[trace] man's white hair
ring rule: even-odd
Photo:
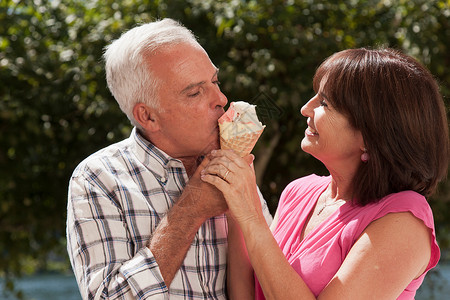
[[[172,45],[183,43],[187,43],[199,45],[196,38],[191,31],[176,21],[166,18],[165,19],[141,25],[130,30],[121,35],[121,37],[105,47],[104,58],[105,62],[106,76],[108,87],[122,110],[127,116],[134,126],[141,127],[135,119],[133,115],[133,109],[136,104],[141,102],[155,109],[160,109],[159,102],[157,98],[158,82],[157,74],[153,73],[145,59],[151,56],[159,50],[163,46],[165,48]]]

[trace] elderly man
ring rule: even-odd
[[[218,70],[190,31],[173,20],[166,19],[137,27],[127,32],[107,47],[105,54],[107,83],[112,93],[123,111],[135,127],[129,138],[91,155],[76,168],[70,181],[69,190],[67,233],[69,255],[83,299],[226,299],[227,246],[229,238],[238,239],[240,233],[231,229],[228,237],[227,206],[221,193],[212,186],[200,180],[200,172],[209,160],[203,156],[219,146],[217,119],[223,114],[227,99],[219,89]],[[266,205],[262,205],[267,219],[271,218]]]

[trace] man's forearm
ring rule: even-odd
[[[253,269],[250,263],[245,245],[243,236],[238,224],[231,215],[227,215],[228,225],[228,252],[227,275],[227,284],[228,294],[230,299],[254,299],[254,276]]]
[[[153,254],[157,262],[167,287],[169,287],[175,275],[182,264],[184,259],[199,228],[206,219],[210,217],[198,209],[199,198],[201,194],[199,189],[194,188],[187,186],[183,194],[174,206],[170,209],[168,213],[161,221],[157,227],[148,243],[149,248]]]

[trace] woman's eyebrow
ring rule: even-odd
[[[322,92],[321,92],[318,94],[326,100],[329,101],[327,96],[325,96],[327,95]]]

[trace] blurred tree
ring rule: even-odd
[[[65,216],[68,179],[73,169],[84,157],[105,146],[128,136],[131,127],[106,88],[102,59],[103,47],[126,30],[137,24],[165,17],[177,19],[193,31],[221,71],[222,89],[230,101],[243,100],[255,103],[267,127],[255,151],[259,184],[273,212],[283,188],[293,179],[312,172],[325,175],[326,171],[321,164],[301,151],[300,143],[306,123],[299,113],[300,108],[312,95],[312,77],[318,65],[332,53],[350,47],[375,47],[383,45],[398,48],[422,61],[440,81],[447,106],[450,93],[450,0],[348,0],[337,3],[308,0],[223,1],[201,0],[118,1],[50,0],[21,1],[17,0],[3,0],[0,5],[0,100],[0,231],[0,275],[9,278],[32,271],[51,268],[48,262],[52,255],[65,256]],[[436,214],[438,236],[444,249],[448,249],[450,185],[448,180],[441,185],[440,193],[430,200]],[[13,288],[9,280],[6,289]]]
[[[135,0],[135,9],[131,3],[123,9],[112,1],[97,9],[98,3],[91,1],[1,1],[0,16],[0,73],[2,84],[0,88],[0,110],[2,135],[0,141],[0,249],[0,271],[8,277],[47,268],[49,255],[66,257],[64,230],[68,179],[73,169],[80,160],[94,151],[128,134],[130,126],[106,88],[101,58],[103,46],[123,29],[142,21],[137,11],[152,7],[152,3],[145,3],[140,8]],[[128,9],[134,11],[122,18]],[[7,282],[7,289],[13,286]],[[144,12],[143,17],[148,18]]]

